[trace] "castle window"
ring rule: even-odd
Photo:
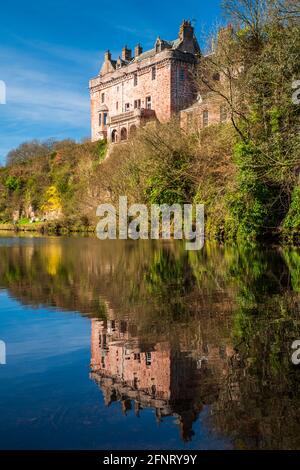
[[[134,103],[134,108],[136,109],[140,109],[141,107],[141,100],[139,99],[137,100],[135,100]]]
[[[101,102],[104,103],[105,99],[105,93],[102,93],[101,96]]]
[[[151,366],[151,354],[152,353],[148,352],[146,354],[146,366]]]
[[[179,77],[180,81],[184,81],[185,79],[185,70],[182,66],[179,71]]]
[[[119,105],[118,101],[117,103],[116,101],[116,109],[118,112]]]
[[[187,115],[187,120],[188,128],[192,128],[194,121],[194,117],[192,112],[189,112]]]
[[[206,111],[203,111],[203,127],[207,127],[209,123],[209,115],[208,110],[204,110]]]
[[[220,122],[226,122],[227,120],[227,110],[225,105],[221,105],[223,106],[220,106]]]
[[[155,80],[156,78],[156,66],[152,67],[152,80]]]
[[[102,124],[102,115],[100,112],[99,117],[99,126],[103,125]]]
[[[125,112],[129,111],[130,109],[130,103],[126,103],[125,106]]]
[[[138,77],[136,72],[134,75],[134,86],[137,86],[138,84]]]
[[[127,140],[127,130],[125,127],[121,129],[121,141]]]
[[[151,109],[152,105],[152,101],[151,96],[147,96],[149,97],[146,97],[146,109]]]
[[[135,124],[131,125],[130,130],[130,135],[133,136],[134,136],[136,132],[136,128],[137,129],[135,125],[133,125]]]
[[[112,142],[115,143],[117,142],[117,138],[118,138],[117,134],[117,130],[115,128],[112,132],[111,137]]]
[[[105,127],[107,124],[107,113],[103,113],[103,123]]]

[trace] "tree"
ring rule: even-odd
[[[300,48],[300,32],[298,18],[298,11],[290,8],[300,2],[291,2],[272,0],[224,0],[223,4],[226,16],[232,21],[232,26],[221,30],[218,34],[215,51],[201,59],[196,76],[199,89],[222,97],[229,110],[232,123],[237,132],[239,139],[234,151],[234,156],[238,171],[235,191],[230,200],[230,208],[232,215],[232,223],[244,232],[254,235],[278,226],[287,213],[293,188],[297,185],[300,166],[300,108],[292,103],[293,84],[300,76],[299,52]]]
[[[46,156],[51,150],[53,146],[53,141],[49,140],[43,143],[37,140],[33,140],[28,142],[23,143],[16,148],[12,150],[8,153],[6,158],[6,162],[8,166],[15,164],[23,163],[33,158]]]

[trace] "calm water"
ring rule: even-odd
[[[0,339],[7,344],[7,365],[0,365],[0,448],[8,449],[300,449],[300,366],[293,365],[291,359],[291,343],[300,337],[300,250],[207,245],[204,251],[198,253],[186,252],[181,242],[104,242],[91,238],[17,238],[1,235],[0,240]]]

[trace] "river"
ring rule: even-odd
[[[201,252],[187,252],[181,241],[103,241],[90,237],[19,237],[3,233],[0,237],[0,340],[6,348],[5,361],[0,367],[0,449],[11,449],[300,449],[300,366],[292,362],[292,343],[300,337],[300,250],[295,248],[222,245],[207,243]]]

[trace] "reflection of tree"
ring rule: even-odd
[[[291,276],[291,283],[293,291],[300,293],[300,252],[299,250],[294,248],[289,248],[291,249],[286,249],[283,251],[283,255],[286,262],[289,268]]]
[[[155,310],[159,316],[165,323],[169,324],[177,319],[182,321],[184,317],[188,316],[189,312],[189,306],[186,301],[187,295],[192,291],[195,286],[195,281],[192,270],[190,266],[187,253],[181,250],[177,256],[168,250],[159,250],[155,254],[152,262],[146,271],[144,279],[147,295],[155,305]]]
[[[300,447],[299,427],[300,413],[299,409],[300,401],[299,393],[300,371],[295,369],[291,362],[291,344],[295,338],[300,338],[300,321],[299,299],[290,288],[290,276],[286,265],[280,253],[241,248],[237,252],[237,262],[233,263],[231,272],[239,288],[238,297],[238,306],[234,316],[233,337],[236,353],[231,360],[230,371],[226,379],[226,384],[213,408],[213,422],[218,430],[235,438],[235,446],[241,448],[283,449]]]

